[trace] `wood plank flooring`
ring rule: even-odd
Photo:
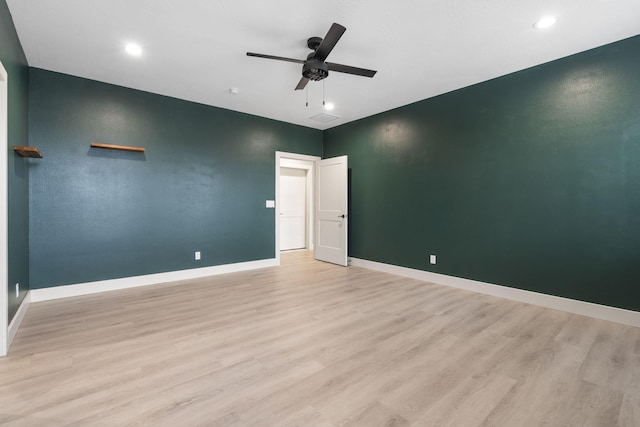
[[[640,426],[640,329],[353,267],[344,268],[314,261],[308,252],[283,253],[280,267],[32,304],[7,358],[0,359],[0,425],[7,426],[276,426],[343,427],[408,426]]]

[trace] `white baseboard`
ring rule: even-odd
[[[277,266],[278,261],[274,258],[253,261],[206,267],[194,269],[184,270],[130,277],[61,286],[30,290],[31,302],[37,302],[56,299],[90,294],[108,291],[124,289],[170,282],[176,281],[196,279],[209,276]]]
[[[9,325],[8,329],[7,340],[7,348],[10,348],[12,342],[15,337],[22,322],[25,316],[31,302],[31,291],[27,291],[27,293]]]
[[[572,313],[631,326],[640,327],[640,312],[586,302],[504,286],[419,270],[387,264],[355,258],[351,258],[351,265],[424,281],[521,302]]]

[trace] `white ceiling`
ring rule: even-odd
[[[325,0],[321,1],[263,0],[7,0],[30,66],[87,78],[320,129],[325,129],[605,44],[640,34],[640,0]],[[306,39],[312,36],[324,37],[333,21],[348,28],[327,60],[331,62],[379,70],[373,79],[332,72],[324,82],[325,99],[337,105],[331,113],[341,118],[324,124],[309,118],[322,112],[323,82],[311,82],[308,86],[309,107],[305,107],[306,91],[293,91],[301,75],[301,66],[293,63],[247,57],[246,51],[303,59],[310,51],[306,46]],[[540,16],[554,14],[559,22],[548,30],[534,30],[532,25]],[[134,41],[143,46],[144,54],[137,58],[128,56],[123,49],[126,41]],[[240,89],[238,95],[229,94],[231,87]]]

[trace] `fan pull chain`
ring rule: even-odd
[[[322,104],[324,108],[325,105],[325,80],[322,80],[323,86],[323,97]]]
[[[308,101],[308,84],[305,89],[306,99],[306,106],[307,108],[309,104]]]

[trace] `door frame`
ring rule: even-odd
[[[0,64],[0,357],[6,355],[8,351],[8,236],[8,75],[1,61]]]
[[[321,156],[316,156],[293,153],[277,151],[275,153],[275,209],[274,213],[275,221],[275,257],[277,265],[280,265],[280,217],[279,213],[280,191],[280,164],[282,159],[294,160],[311,162],[315,164],[316,160],[321,160]],[[307,222],[313,226],[314,216],[315,183],[314,178],[314,166],[307,173],[307,190],[313,192],[306,194],[311,204],[308,214]],[[307,230],[308,238],[308,244],[312,249],[314,236],[313,228]]]

